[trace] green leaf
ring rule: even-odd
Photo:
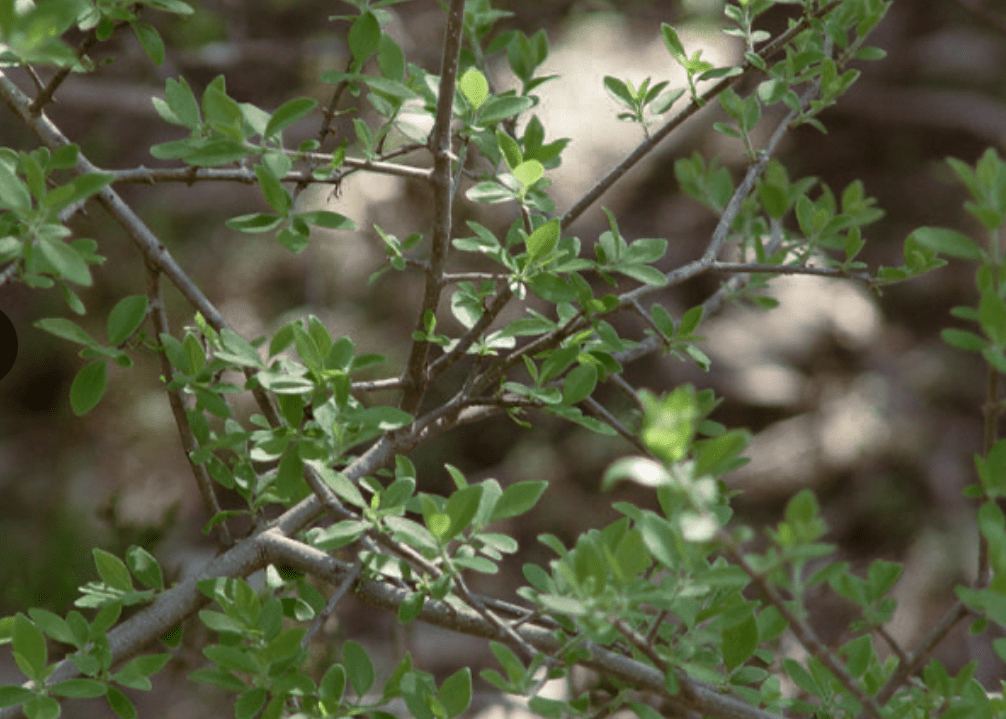
[[[78,643],[73,631],[68,622],[58,615],[50,611],[39,608],[32,608],[28,610],[28,614],[37,627],[46,635],[65,644],[77,645]],[[0,631],[0,638],[4,633]]]
[[[375,15],[368,10],[361,14],[354,22],[348,34],[348,43],[357,67],[361,66],[378,48],[381,34],[380,25]]]
[[[532,697],[529,701],[529,709],[536,714],[549,719],[560,719],[567,710],[568,706],[566,702],[558,700],[546,698],[539,695]]]
[[[244,338],[229,328],[225,328],[219,333],[223,349],[216,352],[217,357],[243,366],[260,368],[264,366],[256,348]]]
[[[144,548],[133,545],[126,551],[126,562],[133,575],[146,586],[150,588],[160,590],[164,590],[163,575],[161,569],[156,559]]]
[[[470,705],[472,696],[471,677],[471,671],[470,667],[464,667],[445,679],[438,690],[438,699],[447,713],[448,719],[461,715]]]
[[[117,557],[99,548],[94,548],[92,552],[97,570],[103,582],[112,588],[127,592],[133,589],[132,580],[125,563]]]
[[[254,213],[231,218],[224,223],[232,229],[247,233],[258,233],[270,231],[279,226],[283,219],[280,215],[264,213]]]
[[[661,287],[667,284],[669,280],[664,273],[653,267],[646,265],[631,264],[625,263],[614,268],[616,272],[625,275],[645,284],[652,286]]]
[[[67,340],[93,348],[99,348],[102,346],[92,338],[81,328],[70,320],[63,318],[46,318],[36,322],[34,326],[52,334]]]
[[[521,515],[529,511],[535,506],[548,485],[547,481],[526,481],[516,483],[506,488],[503,492],[493,511],[490,521],[495,521]]]
[[[881,60],[887,56],[887,52],[879,47],[862,47],[855,53],[854,58],[860,60],[865,60],[869,61],[876,60]]]
[[[606,91],[617,101],[628,108],[633,110],[635,103],[635,99],[625,82],[612,76],[605,76],[603,80],[603,84]]]
[[[657,462],[646,457],[624,457],[614,462],[604,473],[601,486],[602,491],[608,491],[616,484],[623,480],[628,480],[645,487],[658,487],[671,484],[673,480],[670,474],[664,466]]]
[[[301,97],[289,101],[280,106],[271,116],[263,133],[263,139],[268,140],[288,126],[310,113],[317,106],[317,102],[314,98]]]
[[[245,672],[253,674],[257,674],[261,669],[249,649],[237,646],[228,646],[216,644],[204,647],[201,652],[221,669],[232,672]]]
[[[491,204],[509,201],[517,198],[517,194],[513,191],[496,182],[481,182],[468,189],[465,194],[468,199],[474,202],[479,202]]]
[[[710,474],[716,476],[732,470],[746,462],[738,459],[738,455],[747,447],[751,440],[751,434],[745,430],[731,430],[720,435],[696,444],[696,455],[695,476]]]
[[[47,650],[43,633],[26,617],[20,613],[15,616],[12,633],[12,646],[18,666],[30,679],[36,680],[41,679],[47,664]]]
[[[12,685],[0,686],[0,707],[14,706],[23,703],[37,695],[32,691],[20,686]]]
[[[268,691],[263,687],[256,687],[247,691],[240,693],[235,703],[235,719],[254,719],[262,709],[268,699]]]
[[[292,200],[290,195],[277,178],[262,164],[257,164],[254,169],[259,182],[260,188],[265,198],[272,208],[277,211],[280,215],[285,216],[289,213],[292,206]]]
[[[470,67],[461,77],[458,81],[458,87],[475,110],[480,108],[489,96],[489,88],[488,83],[484,75],[476,68]]]
[[[343,661],[349,681],[357,695],[361,700],[373,684],[375,679],[374,667],[368,655],[360,643],[350,640],[343,645]]]
[[[672,56],[676,60],[683,62],[686,57],[685,51],[681,42],[676,32],[671,26],[666,23],[661,23],[661,31],[665,45]]]
[[[528,160],[519,164],[513,171],[514,175],[524,189],[530,187],[543,176],[544,168],[542,164],[536,160]],[[553,222],[558,222],[558,220],[553,220]]]
[[[397,614],[398,619],[401,624],[407,624],[416,619],[422,611],[425,601],[425,596],[421,593],[417,592],[409,595],[399,606]]]
[[[311,460],[306,463],[316,471],[330,488],[343,500],[361,509],[369,507],[369,503],[365,501],[357,486],[341,473],[333,470],[325,464],[317,460]]]
[[[744,621],[723,630],[722,637],[722,647],[724,662],[728,670],[732,671],[739,666],[753,654],[758,645],[759,636],[757,623],[753,615],[749,615]]]
[[[49,691],[54,695],[72,698],[92,698],[105,695],[107,690],[107,686],[104,682],[93,679],[76,678],[57,683],[49,687]]]
[[[1006,303],[993,288],[989,287],[982,294],[979,306],[979,319],[982,329],[997,348],[1006,345]]]
[[[107,385],[107,362],[103,360],[98,360],[85,365],[76,375],[72,384],[70,392],[71,409],[78,416],[85,414],[96,406],[103,395]]]
[[[320,210],[308,212],[298,213],[295,216],[300,218],[309,224],[327,229],[340,230],[354,230],[358,227],[352,220],[338,213],[325,210]]]
[[[518,166],[523,162],[523,157],[518,143],[501,129],[497,129],[496,134],[497,144],[503,156],[508,167],[512,170]]]
[[[357,520],[344,520],[323,528],[309,530],[308,538],[312,546],[327,552],[346,546],[357,540],[368,528],[368,523]]]
[[[144,51],[154,64],[159,67],[163,64],[165,57],[165,46],[157,30],[151,25],[141,22],[135,21],[130,23],[133,30]]]
[[[110,312],[107,322],[108,328],[108,340],[110,346],[117,346],[126,340],[135,332],[146,317],[148,302],[146,295],[134,295],[121,299]]]
[[[41,204],[55,213],[68,206],[97,194],[114,180],[115,175],[108,173],[86,173],[57,188],[48,194]]]
[[[389,80],[400,82],[404,79],[406,62],[402,49],[388,33],[382,33],[378,48],[378,66],[382,75]]]
[[[190,87],[184,77],[176,80],[170,78],[166,80],[165,97],[168,106],[178,120],[185,126],[191,129],[196,129],[201,121],[201,115],[199,105]]]
[[[920,227],[909,235],[920,244],[941,254],[959,259],[977,262],[984,262],[987,254],[969,237],[959,232],[947,228],[929,227]]]
[[[434,512],[424,516],[429,530],[441,543],[446,542],[445,536],[450,528],[451,522],[449,515],[442,513]]]
[[[794,660],[790,658],[783,658],[782,663],[783,669],[796,685],[812,696],[817,697],[823,697],[824,693],[821,687],[810,673],[802,666]]]
[[[470,526],[478,510],[483,489],[482,485],[470,485],[454,492],[448,500],[445,511],[450,518],[450,524],[445,534],[440,537],[441,541],[448,541]]]
[[[142,4],[155,9],[174,14],[189,15],[194,13],[193,8],[181,0],[143,0]]]
[[[236,126],[243,120],[243,114],[238,103],[226,94],[225,79],[223,75],[219,75],[210,82],[203,94],[201,104],[203,115],[208,123],[218,123],[225,126]]]
[[[318,685],[320,699],[327,705],[331,707],[339,704],[342,699],[344,693],[346,682],[346,673],[344,667],[339,664],[332,664],[326,671]]]
[[[789,206],[789,202],[785,190],[777,185],[764,182],[758,186],[759,198],[767,213],[774,219],[781,219],[787,211]]]
[[[591,363],[582,364],[570,371],[564,380],[563,391],[563,402],[570,405],[574,405],[590,396],[596,387],[598,375],[597,367]]]
[[[500,665],[504,670],[511,683],[518,686],[522,685],[527,672],[523,664],[514,652],[507,646],[499,642],[491,641],[490,648]]]
[[[63,278],[69,281],[82,286],[90,286],[93,281],[87,264],[74,248],[61,240],[51,240],[40,238],[37,246],[42,255]]]
[[[186,163],[196,166],[219,166],[243,160],[252,153],[240,143],[232,139],[224,137],[216,137],[198,145],[181,155]],[[154,149],[162,146],[156,146],[150,150],[155,157]],[[183,141],[187,144],[191,141]]]
[[[21,210],[30,210],[32,203],[32,198],[27,186],[5,163],[0,162],[0,209]]]
[[[526,243],[530,261],[536,261],[550,254],[554,249],[558,241],[560,233],[560,224],[559,219],[555,218],[545,223],[529,235]]]
[[[652,512],[645,512],[637,522],[637,527],[641,533],[644,544],[652,557],[668,568],[677,569],[680,562],[680,554],[677,549],[678,543],[678,537],[673,527],[668,521]]]
[[[480,125],[491,125],[520,113],[534,106],[535,100],[530,97],[518,97],[509,95],[492,96],[484,103],[480,116]]]
[[[22,709],[25,716],[29,719],[55,719],[60,716],[60,704],[50,696],[36,695],[24,702]]]

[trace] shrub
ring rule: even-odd
[[[473,700],[470,667],[438,681],[404,653],[381,681],[363,644],[345,639],[338,661],[309,662],[321,625],[347,594],[380,609],[486,640],[501,668],[480,675],[503,694],[522,695],[538,715],[596,717],[623,710],[648,719],[667,713],[723,717],[992,717],[1006,711],[974,678],[974,662],[953,678],[931,652],[954,625],[970,615],[975,632],[1005,622],[1006,521],[995,500],[1006,488],[1006,444],[995,437],[1000,407],[994,381],[1006,368],[1006,306],[997,231],[1006,220],[1006,165],[991,149],[975,166],[949,161],[971,197],[966,209],[990,232],[987,249],[957,231],[924,226],[905,238],[903,266],[871,269],[857,258],[880,211],[856,181],[837,195],[811,178],[793,179],[773,154],[789,128],[811,124],[857,80],[856,64],[884,56],[864,42],[890,5],[880,0],[742,0],[726,6],[727,32],[746,44],[742,63],[716,68],[665,23],[658,28],[671,60],[685,70],[683,87],[610,76],[603,81],[623,120],[640,126],[640,144],[569,209],[558,214],[547,177],[568,150],[534,114],[548,38],[495,28],[506,15],[482,0],[444,2],[442,62],[436,75],[410,62],[385,27],[398,0],[350,0],[347,67],[320,75],[333,88],[325,110],[307,96],[290,99],[271,112],[233,98],[222,75],[197,95],[184,77],[170,78],[154,106],[161,117],[189,136],[149,148],[172,168],[108,172],[96,166],[42,113],[72,71],[100,71],[88,56],[95,44],[130,30],[156,65],[168,52],[147,13],[190,14],[182,0],[124,3],[53,0],[0,13],[6,66],[58,68],[31,98],[2,73],[0,97],[40,143],[33,151],[0,150],[0,257],[8,264],[2,279],[42,290],[58,286],[71,312],[86,312],[73,287],[90,286],[101,246],[69,228],[84,204],[102,204],[146,259],[148,292],[121,298],[108,315],[104,342],[64,316],[40,320],[37,327],[83,347],[69,402],[78,416],[96,407],[106,390],[110,362],[130,369],[135,354],[156,354],[184,448],[221,551],[196,574],[171,584],[148,549],[133,545],[121,556],[94,549],[99,580],[82,586],[76,609],[63,616],[39,607],[0,620],[0,633],[29,682],[0,688],[0,716],[57,717],[61,698],[103,697],[120,717],[136,714],[123,689],[147,689],[172,654],[138,654],[156,640],[175,648],[194,614],[213,636],[201,649],[209,663],[188,677],[235,694],[235,716],[460,716]],[[861,577],[835,558],[813,493],[797,492],[761,550],[751,549],[752,531],[733,526],[724,475],[744,464],[750,433],[713,422],[714,392],[685,384],[660,394],[635,389],[620,377],[626,364],[657,351],[709,368],[699,335],[704,319],[728,297],[771,307],[763,287],[777,274],[804,274],[858,281],[874,289],[937,269],[948,257],[975,263],[980,304],[955,311],[981,332],[946,329],[947,343],[982,355],[990,370],[985,446],[968,496],[977,500],[981,541],[978,577],[918,647],[882,654],[874,643],[898,609],[889,594],[902,567],[878,558]],[[315,316],[295,318],[262,338],[240,336],[115,188],[139,175],[149,182],[231,180],[257,184],[270,210],[231,217],[226,226],[243,233],[268,233],[294,254],[307,248],[313,229],[355,231],[348,217],[298,203],[299,190],[359,173],[391,174],[426,183],[432,194],[432,222],[402,239],[377,225],[387,264],[371,281],[388,281],[387,271],[419,275],[423,294],[399,369],[330,330]],[[408,453],[463,425],[504,414],[523,427],[544,413],[623,440],[633,449],[604,473],[604,489],[628,480],[653,491],[659,511],[623,501],[612,505],[623,517],[583,533],[570,548],[548,533],[538,539],[557,555],[546,567],[526,563],[518,603],[475,593],[472,574],[493,574],[519,543],[493,523],[531,513],[549,488],[547,478],[502,486],[495,479],[473,482],[448,463],[455,488],[443,495],[416,489],[421,478]],[[696,153],[673,167],[680,188],[713,210],[719,221],[699,259],[667,268],[665,238],[625,238],[614,215],[589,249],[566,229],[688,118],[715,100],[725,116],[715,129],[742,144],[748,165],[742,178]],[[842,646],[828,646],[814,634],[809,589],[824,586],[859,607]],[[674,316],[657,299],[666,288],[712,271],[734,277],[706,301]],[[323,151],[340,102],[348,94],[365,110],[353,118],[354,142]],[[477,220],[455,223],[455,204],[504,204],[512,222],[499,230]],[[195,311],[195,324],[173,335],[161,287],[167,279]],[[775,4],[792,6],[788,28],[773,39],[754,22]],[[308,116],[321,116],[319,138],[289,148],[283,131]],[[639,411],[611,412],[595,396],[603,383],[625,392]],[[499,91],[488,60],[505,56],[519,90]],[[634,313],[647,328],[636,337],[622,336],[610,318]],[[569,679],[564,698],[545,697],[542,686],[556,677]],[[248,394],[258,410],[242,422],[233,401]],[[86,38],[75,51],[59,38],[76,27]],[[68,647],[66,659],[49,661],[49,642]],[[396,393],[392,405],[369,402],[377,390]],[[221,510],[220,493],[241,499],[240,509]],[[250,519],[250,534],[235,538],[238,516]],[[729,242],[739,260],[721,260]],[[261,587],[246,579],[264,569]],[[803,653],[781,651],[793,639]]]

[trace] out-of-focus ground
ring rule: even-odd
[[[737,521],[758,526],[777,521],[787,499],[804,486],[817,491],[840,555],[861,569],[876,557],[905,562],[891,635],[909,644],[935,622],[952,600],[952,583],[973,577],[976,558],[973,510],[960,493],[975,477],[971,456],[981,448],[985,371],[977,359],[940,342],[939,329],[959,325],[948,309],[975,301],[973,268],[955,262],[918,280],[886,288],[879,298],[850,283],[802,277],[777,279],[771,292],[782,304],[769,314],[731,305],[701,327],[714,366],[709,374],[671,358],[650,357],[626,368],[629,382],[661,392],[685,382],[712,387],[725,399],[714,418],[755,432],[750,464],[726,478],[736,497]],[[181,571],[214,551],[197,532],[206,519],[186,466],[153,358],[137,353],[132,371],[112,370],[108,394],[95,411],[80,419],[69,412],[68,387],[81,362],[73,347],[31,327],[38,318],[69,315],[58,295],[0,287],[0,305],[20,330],[18,364],[0,387],[0,616],[35,605],[65,612],[78,585],[95,578],[89,550],[96,543],[120,553],[130,543],[153,543],[162,562]],[[860,257],[872,267],[900,264],[903,237],[918,225],[948,225],[985,240],[962,208],[964,193],[942,160],[951,155],[972,164],[988,145],[1006,151],[1006,9],[960,0],[897,0],[871,41],[889,52],[882,62],[861,63],[862,80],[822,118],[830,133],[802,127],[786,137],[779,154],[793,177],[817,175],[837,193],[858,177],[888,214],[867,230],[868,245]],[[391,272],[370,287],[365,282],[384,257],[373,223],[402,238],[429,220],[429,193],[413,181],[359,174],[346,180],[337,199],[325,187],[300,198],[355,219],[359,232],[317,233],[311,247],[296,257],[263,235],[241,235],[223,227],[222,219],[266,208],[257,189],[229,183],[119,187],[238,332],[258,337],[296,316],[315,313],[335,335],[350,335],[361,352],[383,352],[397,374],[420,295],[415,278]],[[164,79],[183,74],[197,91],[222,72],[231,96],[271,110],[296,93],[328,99],[318,75],[345,63],[345,23],[327,21],[333,5],[314,1],[205,2],[189,24],[153,16],[168,40],[169,62],[153,68],[131,36],[116,37],[97,57],[116,56],[95,75],[70,78],[48,114],[102,167],[161,166],[147,152],[148,145],[181,136],[157,116],[148,98],[163,94]],[[571,137],[562,167],[549,174],[560,213],[642,138],[638,126],[621,123],[601,84],[604,75],[684,84],[659,37],[659,22],[673,22],[687,46],[719,65],[737,61],[739,47],[716,32],[720,2],[619,2],[513,1],[501,5],[517,14],[500,29],[547,30],[553,52],[541,73],[563,75],[539,89],[546,140]],[[504,420],[474,425],[441,438],[414,454],[422,490],[448,489],[447,461],[477,480],[549,480],[547,498],[533,514],[505,528],[520,540],[523,552],[498,575],[476,583],[486,592],[504,595],[520,582],[520,564],[551,558],[535,537],[546,530],[570,543],[582,530],[617,518],[598,482],[606,465],[632,448],[542,416],[532,433]],[[708,129],[720,111],[713,107],[702,112],[568,229],[589,246],[608,225],[599,205],[612,208],[626,237],[668,237],[666,269],[699,256],[716,218],[678,190],[673,161],[692,152],[718,153],[737,178],[744,169],[739,145]],[[144,292],[143,260],[95,205],[74,225],[78,235],[95,237],[109,261],[95,272],[95,286],[80,292],[90,312],[78,322],[101,338],[108,310],[121,296]],[[482,642],[417,625],[407,633],[419,665],[439,674],[492,662]],[[441,12],[435,2],[412,2],[390,7],[396,18],[390,28],[411,62],[437,71]],[[385,668],[393,656],[394,619],[347,601],[332,631],[362,640]],[[985,638],[958,631],[936,653],[953,670],[980,658],[983,681],[1002,673]],[[658,296],[674,315],[707,298],[722,278],[706,276]],[[209,691],[159,699],[149,716],[205,717]],[[841,644],[850,609],[832,596],[821,594],[819,630],[828,641]],[[473,206],[461,199],[457,216],[501,229],[514,219],[512,206]],[[33,141],[7,113],[0,113],[0,132],[8,144],[31,149]],[[173,331],[193,322],[187,306],[169,289]],[[315,116],[286,131],[290,145],[318,131]],[[67,706],[67,716],[100,716],[103,709],[89,703]],[[766,15],[766,30],[781,31],[790,5]],[[621,489],[619,499],[652,502],[647,492]],[[605,388],[599,396],[620,412],[626,402]],[[500,62],[498,86],[511,87],[506,62]],[[0,665],[0,679],[17,676],[10,662]],[[767,135],[779,108],[763,113]],[[192,650],[189,670],[202,659]]]

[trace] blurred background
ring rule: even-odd
[[[962,326],[948,310],[976,301],[973,268],[954,261],[941,270],[874,295],[851,283],[813,278],[778,278],[770,292],[782,304],[770,313],[730,304],[700,328],[713,363],[710,373],[672,358],[652,356],[626,367],[626,380],[660,393],[688,381],[726,398],[713,419],[755,432],[750,464],[725,478],[735,497],[736,522],[759,527],[778,521],[786,501],[804,486],[816,490],[840,555],[862,570],[877,557],[906,563],[892,636],[910,644],[953,602],[952,585],[974,576],[976,531],[961,488],[975,481],[972,458],[981,448],[985,365],[939,340],[942,326]],[[199,502],[160,383],[157,359],[137,351],[132,371],[112,366],[107,395],[92,413],[78,418],[69,410],[69,385],[82,363],[76,347],[32,327],[39,318],[68,315],[101,340],[108,311],[121,297],[145,292],[143,259],[97,204],[73,222],[75,236],[96,238],[108,262],[94,269],[95,286],[79,289],[89,313],[73,317],[57,292],[33,292],[9,283],[0,288],[0,307],[19,329],[20,353],[0,392],[0,616],[38,605],[63,613],[77,596],[76,587],[95,578],[90,546],[120,553],[131,543],[146,545],[175,575],[212,557],[214,546],[198,532],[208,518]],[[900,265],[903,238],[918,225],[951,226],[985,242],[978,225],[961,209],[965,196],[943,159],[952,155],[972,165],[989,145],[1002,152],[1006,143],[1006,7],[989,0],[898,0],[869,42],[889,52],[885,61],[858,64],[864,75],[838,105],[822,114],[828,135],[805,126],[787,135],[778,154],[793,178],[816,176],[838,193],[857,177],[887,214],[865,231],[868,243],[860,258],[872,267]],[[265,235],[242,235],[223,226],[223,219],[267,209],[258,189],[234,183],[123,185],[117,187],[238,332],[253,339],[307,313],[319,316],[334,336],[351,335],[359,351],[386,354],[385,375],[399,374],[421,293],[417,275],[393,272],[366,284],[385,256],[373,224],[400,237],[429,227],[430,192],[414,180],[353,174],[335,195],[329,186],[304,192],[298,202],[339,212],[357,222],[357,232],[313,232],[311,246],[296,256]],[[168,43],[168,61],[158,69],[149,62],[131,33],[121,33],[91,55],[109,64],[66,82],[47,113],[93,162],[107,169],[170,166],[149,156],[148,146],[183,136],[159,118],[150,101],[171,77],[184,76],[199,96],[209,80],[224,73],[231,97],[271,110],[297,94],[327,102],[332,87],[318,82],[320,72],[344,69],[346,23],[327,19],[352,8],[313,0],[209,0],[189,19],[148,13]],[[548,173],[560,214],[642,138],[640,127],[617,121],[618,107],[602,90],[602,76],[685,83],[660,40],[659,23],[673,23],[686,46],[718,65],[738,62],[742,48],[718,31],[724,22],[720,0],[510,0],[497,5],[513,13],[495,31],[546,29],[552,53],[538,74],[560,74],[537,90],[547,141],[571,137],[562,166]],[[535,538],[547,530],[571,544],[581,531],[619,518],[609,505],[617,498],[650,505],[651,493],[624,488],[601,495],[598,480],[609,462],[632,451],[628,444],[540,415],[529,432],[502,418],[451,432],[413,453],[422,491],[447,491],[451,485],[442,463],[456,464],[472,481],[548,479],[551,487],[536,512],[505,528],[523,547],[499,575],[475,581],[478,590],[509,598],[524,562],[546,563],[552,556]],[[722,115],[713,102],[567,229],[589,247],[608,226],[601,205],[614,210],[625,238],[665,237],[671,246],[662,266],[669,270],[702,254],[717,217],[678,189],[672,162],[691,153],[717,154],[737,179],[745,167],[740,145],[709,129]],[[392,6],[391,32],[411,62],[437,73],[443,14],[437,2],[417,1]],[[442,678],[459,666],[493,663],[483,642],[416,625],[406,636],[418,665]],[[327,630],[365,643],[385,671],[394,657],[395,619],[348,600]],[[183,691],[158,677],[147,716],[210,717],[217,691]],[[960,627],[936,652],[952,671],[977,658],[987,683],[1003,670],[986,642]],[[675,316],[710,296],[725,277],[707,275],[656,296]],[[840,645],[852,609],[823,591],[815,603],[823,639]],[[515,219],[512,205],[473,205],[459,196],[456,233],[467,234],[461,220],[474,218],[498,232]],[[36,140],[6,111],[0,113],[0,135],[8,146],[31,150]],[[172,288],[166,294],[174,333],[193,323],[191,310]],[[288,147],[317,134],[317,113],[286,130]],[[764,16],[761,26],[775,34],[784,29],[794,6],[781,5]],[[103,716],[103,702],[66,705],[67,716]],[[193,648],[173,670],[179,679],[202,662]],[[624,398],[604,387],[598,397],[618,413],[628,408]],[[505,60],[494,59],[498,89],[514,86]],[[3,651],[0,680],[20,676]],[[781,115],[776,107],[762,118],[765,137]],[[353,134],[346,117],[337,137]]]

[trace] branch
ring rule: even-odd
[[[297,533],[323,512],[323,505],[313,494],[285,512],[271,524],[208,563],[199,571],[159,595],[151,605],[109,631],[107,636],[113,665],[137,655],[146,645],[162,636],[208,603],[209,599],[196,588],[196,583],[202,579],[231,576],[245,576],[264,567],[270,562],[265,537],[267,532],[287,535]],[[352,482],[372,473],[392,459],[397,452],[406,451],[416,444],[424,425],[417,422],[416,430],[399,436],[392,441],[384,437],[342,471]],[[78,676],[80,672],[70,658],[64,658],[45,682],[51,684]],[[0,707],[0,719],[7,719],[20,715],[19,707]]]
[[[424,317],[427,311],[436,312],[443,285],[443,274],[452,224],[451,122],[462,38],[465,0],[451,0],[445,31],[438,98],[435,122],[429,138],[429,147],[433,154],[434,166],[430,180],[433,191],[434,216],[431,244],[430,268],[427,274],[423,300],[416,321],[415,332],[424,331]],[[424,396],[427,384],[426,364],[430,343],[425,340],[413,340],[403,377],[406,388],[400,403],[401,409],[410,413],[415,411]]]
[[[158,182],[183,182],[189,185],[199,181],[229,181],[252,185],[257,183],[257,177],[250,168],[219,168],[201,167],[167,168],[148,168],[142,167],[124,170],[102,170],[115,176],[114,183],[139,183],[154,184]],[[343,164],[354,169],[365,170],[381,174],[400,176],[412,179],[429,180],[432,171],[426,169],[386,162],[361,160],[346,158]],[[310,171],[288,173],[279,180],[283,182],[335,184],[341,183],[345,176],[337,174],[330,177],[317,178]]]
[[[591,657],[580,662],[584,666],[626,682],[640,690],[657,694],[673,705],[717,719],[780,719],[777,715],[761,710],[733,697],[719,693],[716,688],[683,675],[679,675],[680,693],[671,696],[666,688],[663,673],[653,667],[617,653],[586,640],[583,644]],[[272,531],[262,536],[263,549],[270,561],[287,563],[338,585],[351,569],[349,565],[313,548],[285,537],[280,532]],[[518,646],[509,634],[470,608],[428,599],[418,617],[421,621],[453,631]],[[371,580],[359,582],[356,594],[364,602],[390,612],[397,612],[399,606],[410,596],[410,592],[386,583]],[[564,645],[552,630],[531,621],[509,626],[522,640],[542,653],[554,656]]]

